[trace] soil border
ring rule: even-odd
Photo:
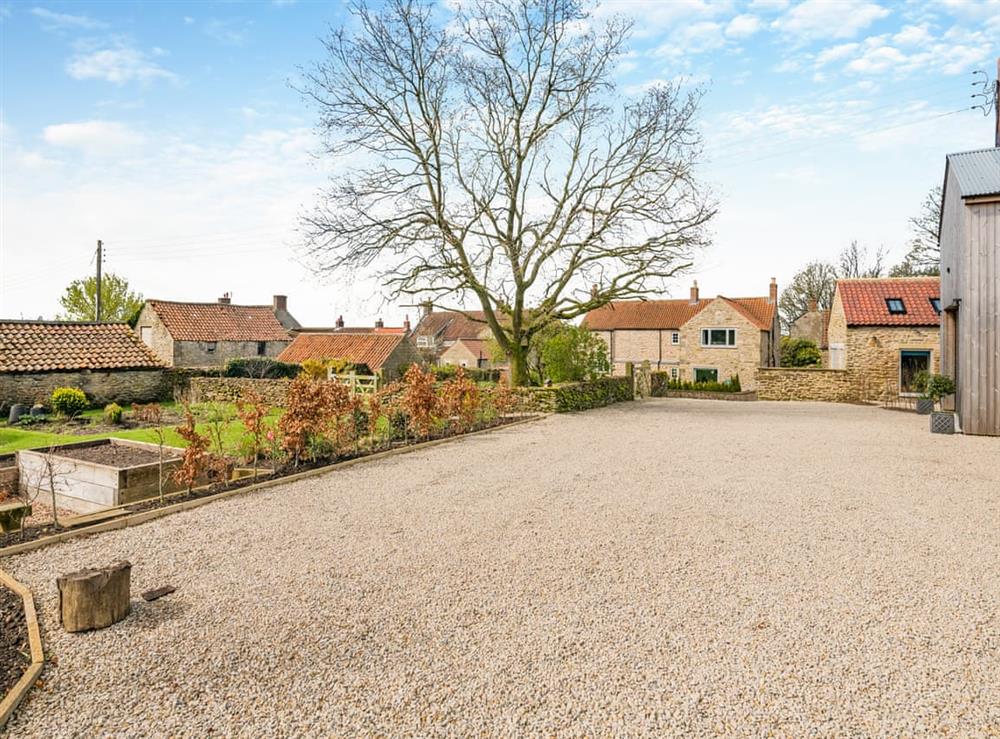
[[[0,729],[4,728],[12,715],[40,676],[44,668],[44,656],[39,625],[31,591],[0,568],[0,586],[6,587],[21,597],[23,605],[31,655],[31,663],[18,681],[0,702]]]
[[[174,513],[199,507],[218,500],[330,473],[358,464],[380,460],[393,456],[410,453],[453,441],[511,428],[546,418],[550,414],[537,414],[519,420],[475,431],[407,445],[326,465],[294,474],[271,478],[264,481],[145,511],[124,515],[109,521],[79,528],[0,548],[0,559],[27,552],[53,544],[75,538],[138,525]]]

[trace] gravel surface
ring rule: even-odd
[[[1000,439],[931,436],[926,417],[857,406],[659,400],[555,417],[224,501],[138,527],[58,545],[3,562],[35,592],[46,626],[47,649],[59,659],[9,727],[13,736],[562,735],[990,735],[1000,729]],[[111,629],[77,636],[57,631],[56,575],[123,559],[133,562],[133,614]],[[151,604],[139,600],[139,592],[169,583],[178,591]]]

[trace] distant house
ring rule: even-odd
[[[393,333],[350,333],[335,331],[336,332],[299,333],[290,344],[277,358],[282,361],[300,363],[308,359],[315,360],[335,359],[348,361],[360,368],[367,368],[386,382],[399,378],[403,366],[420,361],[420,357],[409,338],[401,334]]]
[[[829,368],[846,370],[859,400],[874,400],[887,397],[916,395],[913,378],[921,371],[936,372],[939,366],[940,318],[940,282],[938,277],[914,277],[910,278],[874,278],[839,280],[836,287],[829,322]]]
[[[468,368],[474,368],[487,369],[492,367],[491,354],[489,347],[489,342],[481,339],[459,339],[442,352],[440,358],[441,363]]]
[[[405,335],[409,334],[411,329],[408,316],[404,321],[403,325],[398,327],[385,326],[381,318],[377,319],[373,326],[345,326],[343,316],[339,316],[332,327],[299,327],[291,329],[290,333],[293,337],[301,333],[331,333],[335,332],[352,333],[400,334]]]
[[[123,323],[88,323],[0,320],[0,404],[47,402],[54,388],[69,386],[83,390],[94,404],[146,402],[160,399],[163,392],[163,362]]]
[[[830,315],[830,309],[819,309],[817,301],[811,300],[806,311],[791,323],[789,330],[789,337],[794,338],[806,339],[815,343],[822,355],[824,364],[828,362],[828,330]]]
[[[290,330],[300,326],[288,311],[286,295],[275,295],[272,305],[234,305],[227,294],[214,303],[197,303],[155,300],[147,300],[135,325],[140,337],[169,367],[207,367],[224,365],[231,358],[276,357],[291,343]]]
[[[481,311],[435,311],[425,304],[422,308],[421,318],[413,330],[413,338],[416,348],[436,359],[440,359],[444,351],[460,339],[477,340],[487,340],[493,335],[486,321],[485,313]]]
[[[962,432],[970,434],[1000,435],[1000,147],[949,155],[946,160],[940,240],[941,254],[941,294],[944,316],[941,340],[942,371],[956,381],[955,407]]]
[[[772,279],[768,296],[745,298],[718,297],[701,300],[697,283],[692,286],[689,299],[616,301],[586,314],[583,325],[603,338],[608,345],[613,372],[622,375],[628,362],[637,365],[648,360],[652,369],[669,372],[672,379],[687,381],[725,381],[738,374],[743,389],[754,389],[756,368],[778,366],[780,333],[777,310],[777,282]]]

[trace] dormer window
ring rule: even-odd
[[[886,298],[886,303],[888,310],[891,315],[903,315],[907,313],[904,302],[902,298]]]
[[[929,298],[929,300],[934,310],[937,315],[941,315],[941,307],[940,298],[936,297]]]

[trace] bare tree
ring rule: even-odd
[[[782,293],[779,303],[779,314],[786,329],[797,319],[805,313],[815,304],[818,309],[825,310],[831,307],[836,284],[837,270],[833,265],[822,261],[815,261],[808,264],[796,274]]]
[[[843,279],[874,278],[883,276],[885,272],[886,252],[885,248],[880,246],[870,255],[868,248],[860,245],[857,240],[852,240],[851,244],[840,253],[836,278]]]
[[[929,191],[921,205],[920,213],[909,220],[911,233],[910,250],[900,264],[895,266],[891,272],[891,276],[935,276],[940,274],[940,226],[943,203],[943,187],[937,186]]]
[[[662,289],[665,280],[690,266],[693,253],[708,241],[706,226],[715,213],[715,205],[694,177],[702,146],[695,122],[701,91],[684,93],[677,84],[655,85],[634,99],[614,93],[613,66],[625,50],[631,24],[619,18],[598,26],[575,0],[477,0],[447,19],[439,7],[412,0],[390,0],[383,10],[357,6],[352,11],[358,31],[334,30],[326,41],[326,58],[306,73],[303,95],[317,108],[326,153],[351,166],[322,193],[316,208],[303,217],[308,253],[320,273],[355,274],[362,270],[381,280],[388,298],[417,295],[447,309],[469,298],[480,306],[498,344],[510,358],[513,384],[527,382],[526,358],[533,336],[551,321],[573,319],[614,299],[639,297]]]

